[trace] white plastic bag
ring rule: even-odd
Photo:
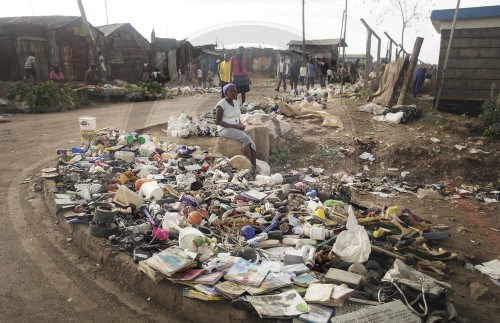
[[[341,257],[343,261],[350,263],[363,263],[367,261],[371,252],[371,246],[367,232],[362,226],[358,224],[351,205],[348,209],[349,214],[346,226],[347,230],[340,233],[335,242],[332,249],[333,252]]]
[[[270,176],[271,171],[270,168],[269,164],[264,161],[260,160],[257,159],[256,162],[257,169],[260,175]]]

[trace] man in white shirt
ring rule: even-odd
[[[199,87],[203,87],[203,70],[199,67],[197,70],[197,74],[198,84]]]
[[[281,85],[282,82],[283,84],[283,89],[286,93],[286,77],[289,72],[288,69],[288,64],[285,62],[284,57],[281,57],[280,60],[277,65],[277,70],[278,84],[276,89],[274,89],[278,92]]]
[[[301,68],[300,66],[299,78],[302,86],[305,86],[306,75],[307,71],[306,64],[304,63],[303,62]]]

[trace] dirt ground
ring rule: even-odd
[[[449,192],[456,188],[495,190],[500,189],[500,174],[498,166],[500,158],[500,143],[481,137],[475,118],[432,111],[432,97],[425,95],[416,99],[408,98],[404,104],[414,104],[424,112],[421,118],[405,124],[392,124],[373,120],[373,114],[356,111],[357,107],[367,103],[362,100],[343,99],[337,98],[328,102],[324,110],[342,119],[345,129],[341,130],[322,127],[319,119],[285,119],[293,125],[292,131],[285,136],[285,142],[278,151],[271,152],[271,172],[285,172],[295,169],[311,167],[323,167],[326,174],[346,173],[350,174],[361,173],[370,178],[377,177],[406,182],[414,189],[434,184],[443,185]],[[500,203],[487,204],[476,200],[473,195],[456,199],[449,198],[441,200],[418,199],[415,194],[399,194],[391,198],[378,197],[366,191],[353,192],[357,200],[383,205],[394,205],[407,208],[434,224],[443,224],[449,226],[450,238],[435,245],[459,254],[458,260],[448,261],[445,277],[433,276],[452,284],[450,297],[463,321],[471,320],[489,322],[500,321],[500,308],[498,304],[500,289],[484,275],[477,271],[471,271],[464,268],[465,261],[477,264],[494,259],[500,255]],[[273,80],[261,79],[254,81],[247,102],[258,102],[270,97],[287,98],[289,93],[275,92]],[[198,145],[205,149],[214,149],[215,138],[211,137],[170,138],[160,130],[167,126],[157,126],[147,130],[160,138],[189,145]],[[469,284],[473,282],[478,282],[488,287],[489,291],[483,298],[474,301],[470,296]],[[351,157],[339,157],[331,151],[340,147],[352,149]],[[376,156],[374,162],[366,162],[357,156],[366,151]],[[490,154],[472,154],[468,152],[472,147]],[[409,172],[405,179],[399,174],[403,171]],[[455,145],[467,146],[462,150],[458,150]]]
[[[345,125],[343,130],[322,127],[320,121],[315,119],[286,119],[294,126],[279,150],[271,153],[271,172],[286,171],[311,166],[324,168],[326,174],[345,173],[349,174],[362,173],[367,177],[378,177],[407,182],[411,187],[416,188],[432,184],[440,184],[451,190],[456,187],[477,188],[486,190],[499,189],[499,143],[482,138],[477,131],[475,119],[432,111],[432,100],[426,96],[405,103],[415,103],[423,112],[423,117],[406,124],[392,124],[374,121],[371,114],[357,111],[356,107],[366,103],[362,101],[337,98],[327,103],[325,111],[340,117]],[[64,113],[39,116],[27,115],[16,116],[12,123],[0,124],[0,130],[4,140],[0,141],[3,150],[14,155],[9,157],[3,154],[0,181],[8,187],[2,194],[2,199],[7,198],[14,186],[10,173],[21,170],[37,162],[42,167],[40,160],[47,160],[56,147],[68,147],[79,139],[71,121],[81,115],[94,115],[98,117],[98,126],[111,125],[123,129],[134,129],[145,128],[162,140],[170,140],[213,149],[215,139],[211,137],[177,138],[167,138],[163,130],[169,115],[185,111],[191,114],[209,112],[219,98],[216,94],[204,94],[194,97],[177,97],[173,100],[154,103],[110,105],[97,104],[90,110],[81,109]],[[451,237],[436,245],[467,257],[474,265],[500,256],[500,242],[499,203],[484,204],[470,196],[454,199],[433,200],[419,199],[413,194],[399,194],[391,198],[382,198],[365,191],[353,192],[357,200],[372,202],[379,205],[395,205],[408,208],[434,224],[448,224]],[[500,316],[498,302],[500,291],[488,278],[477,271],[472,272],[464,268],[463,258],[447,262],[446,276],[438,278],[452,284],[451,298],[461,318],[484,322],[498,321]],[[271,79],[255,78],[246,101],[252,103],[273,96],[284,97],[289,93],[274,92],[275,85]],[[478,281],[488,287],[489,291],[480,301],[470,298],[469,284]],[[351,156],[338,157],[332,149],[341,147],[352,150]],[[374,162],[366,162],[357,156],[366,151],[376,156]],[[469,154],[469,148],[476,148],[490,154]],[[14,163],[23,156],[27,156],[20,165]],[[403,171],[410,172],[404,179],[399,174]],[[455,145],[467,146],[462,150],[458,150]],[[1,211],[8,219],[12,217]],[[118,111],[123,111],[116,117]]]

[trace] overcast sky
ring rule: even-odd
[[[297,35],[296,40],[302,40],[302,0],[258,0],[236,1],[206,0],[145,0],[141,1],[123,0],[82,0],[89,22],[95,26],[116,23],[131,23],[146,39],[150,39],[151,30],[155,28],[156,36],[190,40],[196,45],[203,43],[216,43],[229,47],[234,44],[234,36],[230,39],[226,36],[233,26],[239,36],[240,43],[284,48],[292,35]],[[401,16],[388,5],[391,0],[348,0],[347,15],[346,53],[356,54],[365,53],[367,33],[359,18],[364,19],[382,39],[381,56],[385,56],[389,41],[383,32],[387,33],[400,44],[401,39]],[[306,39],[339,38],[343,11],[345,7],[345,0],[305,0],[305,24]],[[433,27],[429,18],[431,10],[444,9],[455,9],[456,0],[419,0],[422,5],[424,18],[415,26],[409,28],[405,34],[405,49],[411,53],[416,36],[424,37],[424,41],[419,58],[424,62],[437,63],[439,52],[439,42],[440,36]],[[63,15],[80,16],[77,0],[0,0],[0,17],[42,15]],[[500,0],[461,0],[461,8],[470,7],[498,5]],[[374,56],[377,44],[373,38],[372,45]],[[418,0],[405,0],[409,5]]]

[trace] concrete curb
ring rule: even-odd
[[[123,283],[127,285],[138,294],[146,298],[150,298],[152,302],[189,321],[198,322],[236,323],[243,322],[269,322],[246,312],[233,308],[228,301],[204,301],[183,297],[182,293],[184,285],[171,283],[170,281],[164,280],[156,284],[138,270],[137,266],[129,256],[123,253],[113,253],[105,249],[104,238],[97,238],[89,234],[88,225],[82,224],[70,225],[64,219],[60,219],[59,227],[64,233],[73,238],[73,243],[82,250],[93,260],[101,264],[104,269],[112,273]],[[43,180],[43,187],[45,202],[51,212],[57,216],[57,210],[54,201],[54,194],[56,190],[55,182],[51,180]]]

